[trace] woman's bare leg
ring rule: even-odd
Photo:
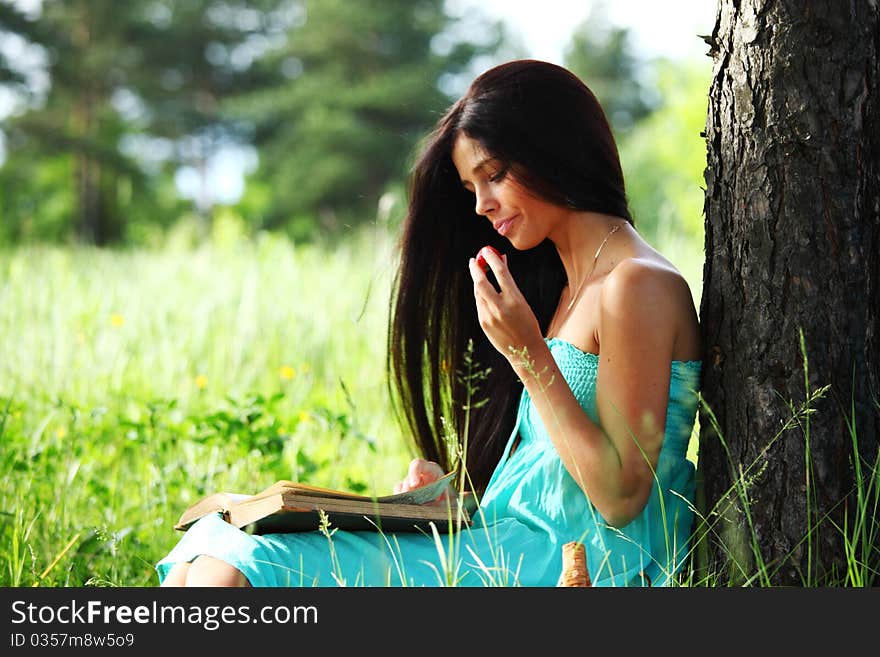
[[[181,587],[186,585],[186,578],[191,565],[189,562],[180,562],[173,565],[164,579],[159,586],[166,587]]]
[[[245,587],[250,585],[245,576],[238,569],[219,559],[205,555],[200,555],[190,564],[185,577],[185,586],[192,586],[203,587],[207,586],[224,587]]]

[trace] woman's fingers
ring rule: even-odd
[[[470,258],[468,263],[469,269],[474,285],[475,297],[485,299],[491,297],[499,297],[498,293],[489,281],[484,272],[476,262],[475,258]]]
[[[419,485],[438,479],[443,473],[442,468],[435,462],[422,459],[413,459],[410,464],[408,474],[411,479]]]
[[[500,292],[496,291],[495,287],[489,283],[486,273],[477,263],[475,258],[469,259],[469,268],[475,284],[475,288],[490,292],[498,297],[506,291],[512,289],[518,289],[513,279],[507,266],[507,258],[506,254],[499,256],[490,249],[486,249],[481,252],[486,263],[491,269],[500,288]]]
[[[427,484],[441,477],[444,473],[441,467],[435,462],[417,458],[412,460],[409,465],[407,474],[403,481],[395,485],[394,490],[395,494],[413,489]]]
[[[488,250],[484,254],[485,260],[492,270],[499,285],[499,291],[490,283],[485,273],[476,262],[475,258],[469,258],[469,268],[474,284],[474,293],[477,300],[489,305],[512,307],[511,305],[520,302],[521,294],[507,266],[507,255],[500,257]]]
[[[487,263],[493,272],[500,286],[502,293],[512,285],[515,285],[507,265],[507,259],[506,255],[499,257],[492,249],[486,249],[483,255]]]
[[[407,474],[404,480],[398,483],[394,487],[394,494],[405,492],[428,484],[442,477],[445,473],[441,466],[435,462],[417,458],[412,460],[409,465]],[[431,503],[440,503],[448,498],[453,498],[457,495],[451,486],[447,486],[445,490]]]

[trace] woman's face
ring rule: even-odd
[[[475,195],[475,211],[489,220],[497,232],[507,238],[517,250],[531,249],[541,243],[564,218],[567,211],[532,194],[515,179],[505,167],[504,163],[489,155],[479,142],[461,132],[453,145],[452,158],[463,186]]]

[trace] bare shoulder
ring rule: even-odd
[[[621,260],[608,274],[602,286],[602,304],[636,302],[640,303],[657,299],[672,303],[681,302],[682,295],[688,305],[693,305],[690,288],[682,274],[670,264],[658,259],[639,257],[632,257]]]
[[[623,330],[632,335],[648,339],[648,332],[658,339],[671,345],[673,358],[694,359],[700,354],[698,321],[690,286],[682,274],[673,266],[661,258],[643,257],[633,257],[621,260],[607,275],[600,292],[600,332],[603,326],[616,332]]]

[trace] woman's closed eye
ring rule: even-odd
[[[496,172],[488,176],[489,182],[495,183],[499,182],[505,178],[508,172],[508,167],[503,167],[505,168],[500,169]]]

